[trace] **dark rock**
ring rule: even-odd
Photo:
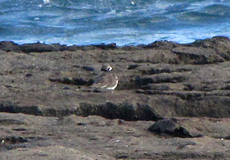
[[[68,46],[66,50],[69,51],[74,51],[82,49],[82,47],[75,45],[71,45],[73,46]]]
[[[57,51],[60,49],[55,47],[56,46],[41,43],[37,42],[39,43],[29,44],[24,44],[20,46],[20,50],[23,52],[27,53],[34,52],[46,52]]]
[[[64,47],[61,45],[59,45],[63,52],[64,49],[65,50],[71,51],[80,50],[86,51],[90,50],[99,49],[97,48],[104,50],[112,49],[116,49],[117,48],[116,43],[112,43],[110,44],[103,44],[93,45],[81,46],[77,46],[75,45],[66,47],[65,45]]]
[[[230,85],[226,85],[226,86],[220,89],[224,90],[230,90]]]
[[[116,48],[116,43],[112,43],[110,44],[109,44],[105,45],[107,44],[103,44],[95,45],[95,46],[102,49],[116,49],[117,47]]]
[[[80,122],[78,123],[77,124],[77,125],[82,126],[88,125],[85,123]]]
[[[169,119],[160,120],[156,122],[151,126],[148,129],[149,131],[161,134],[161,133],[165,133],[170,134],[170,135],[184,138],[189,137],[187,138],[192,138],[193,136],[189,133],[187,129],[181,126],[177,123],[177,119],[173,118],[168,120]]]
[[[88,81],[82,78],[73,78],[65,77],[63,78],[50,78],[48,79],[52,82],[59,82],[64,84],[68,84],[83,85],[89,85],[93,83],[92,80],[88,80]]]
[[[93,92],[97,93],[106,92],[102,90],[101,89],[95,88],[93,91]]]
[[[224,62],[224,59],[218,55],[216,54],[215,50],[211,49],[203,48],[191,47],[187,47],[182,46],[172,49],[173,53],[177,54],[182,62],[186,64],[207,64],[220,62]]]
[[[178,96],[179,97],[183,99],[184,100],[191,101],[198,100],[202,100],[202,96],[203,98],[205,95],[205,94],[201,92],[194,92],[190,93],[182,92],[171,92],[173,93],[169,93],[169,94]]]
[[[11,137],[7,137],[1,138],[2,140],[2,144],[11,144],[22,143],[27,142],[27,139],[23,137],[9,136]]]
[[[147,105],[137,104],[136,111],[135,109],[136,119],[141,120],[158,120],[164,118],[159,115],[157,113],[154,109]]]
[[[33,75],[31,73],[27,73],[26,76],[27,77],[31,77]]]
[[[86,46],[81,46],[80,49],[84,51],[95,50],[99,48],[95,45],[88,45]]]
[[[129,156],[123,154],[120,154],[113,156],[117,159],[127,159]]]
[[[191,84],[184,84],[185,88],[184,86],[184,90],[189,91],[191,91],[195,89],[195,87]]]
[[[132,64],[128,66],[129,71],[131,69],[135,69],[140,66],[137,64]]]
[[[3,125],[18,125],[25,124],[25,123],[19,120],[9,119],[0,119],[0,124]]]
[[[89,66],[84,66],[81,68],[87,71],[94,71],[95,69],[93,67]]]
[[[192,46],[208,48],[213,48],[216,52],[219,55],[226,60],[230,60],[230,51],[229,53],[230,47],[230,39],[226,37],[222,37],[218,36],[216,37],[214,37],[210,39],[200,40],[201,41],[196,41],[190,45],[192,45]]]
[[[141,89],[137,89],[136,92],[137,93],[145,93],[145,90]]]
[[[154,74],[167,73],[171,73],[174,71],[168,68],[151,68],[149,69],[140,69],[140,72],[142,72],[142,74],[149,75]]]
[[[73,84],[74,83],[72,78],[64,77],[63,79],[59,79],[58,81],[64,84]]]
[[[4,104],[0,104],[0,112],[4,112],[17,113],[24,113],[34,115],[42,115],[42,112],[38,106],[19,106],[15,104],[6,104],[2,103]]]
[[[173,83],[182,82],[186,80],[187,79],[183,76],[169,76],[161,75],[159,76],[144,76],[137,80],[137,83],[142,85],[146,85],[150,83]]]
[[[144,46],[144,48],[151,48],[166,49],[170,49],[174,48],[179,45],[178,43],[167,41],[157,41],[148,45]]]
[[[165,64],[155,67],[151,67],[151,66],[140,67],[140,69],[138,71],[142,73],[142,75],[150,75],[154,74],[169,73],[184,72],[192,71],[192,69],[191,68],[183,67],[185,66],[173,67],[172,66]]]
[[[62,89],[68,90],[71,88],[66,86]]]
[[[89,85],[93,82],[90,82],[93,80],[90,80],[88,81],[82,78],[73,78],[73,84],[78,85]]]
[[[20,46],[17,44],[13,42],[9,41],[3,41],[1,42],[0,43],[0,50],[3,50],[8,52],[12,51],[13,52],[19,52],[20,50]]]
[[[18,131],[26,131],[26,129],[24,128],[14,128],[11,130]]]
[[[106,118],[113,119],[118,118],[128,120],[155,120],[162,119],[154,110],[154,109],[146,105],[144,105],[138,104],[134,106],[134,105],[127,103],[123,103],[119,104],[119,105],[108,102],[106,104],[98,105],[87,104],[85,103],[80,104],[80,107],[78,111],[76,111],[77,114],[86,116],[91,115],[98,115],[102,116]]]
[[[170,87],[167,85],[162,84],[162,85],[149,84],[145,86],[140,87],[145,90],[149,89],[147,90],[154,90],[155,92],[155,90],[159,91],[163,91],[170,90]]]
[[[229,60],[230,60],[230,56],[229,52],[230,48],[230,39],[226,37],[221,36],[217,36],[215,37],[203,40],[198,40],[191,44],[190,45],[192,46],[208,48],[212,48],[216,50],[217,54],[224,58],[224,59]]]

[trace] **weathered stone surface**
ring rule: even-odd
[[[74,52],[64,51],[66,52],[32,53],[28,54],[8,52],[1,51],[1,58],[2,60],[0,73],[1,75],[1,87],[2,95],[0,98],[1,106],[0,111],[30,113],[36,115],[55,115],[62,114],[66,115],[74,113],[81,113],[85,115],[91,114],[106,115],[104,111],[109,109],[104,109],[103,113],[95,112],[93,108],[85,113],[79,108],[80,104],[85,103],[91,106],[109,106],[106,102],[111,102],[120,107],[125,103],[135,107],[139,104],[142,106],[148,106],[160,117],[187,116],[194,116],[229,117],[229,81],[230,77],[229,72],[230,64],[228,61],[217,64],[197,65],[190,65],[158,63],[142,62],[137,64],[136,68],[129,69],[130,65],[134,64],[130,57],[138,57],[141,53],[149,55],[156,54],[164,51],[158,50],[146,49],[134,51],[114,50],[95,50],[83,51],[79,50]],[[99,59],[103,62],[107,62],[114,66],[120,80],[117,90],[110,92],[97,94],[92,92],[88,86],[92,84],[94,77],[100,73],[100,66]],[[122,117],[117,114],[109,117],[118,118]],[[86,66],[90,66],[94,69],[82,69]],[[141,88],[142,92],[135,92]],[[131,117],[144,117],[134,115]],[[164,112],[166,107],[169,112]]]
[[[65,159],[69,160],[76,159],[103,159],[107,160],[120,159],[182,159],[213,159],[217,158],[226,160],[230,158],[229,150],[230,144],[227,138],[230,132],[229,119],[203,118],[189,118],[175,117],[177,123],[186,128],[192,134],[196,133],[203,134],[203,137],[186,138],[170,137],[156,135],[151,133],[147,130],[154,121],[126,121],[119,119],[110,120],[97,116],[82,117],[73,115],[60,118],[54,117],[37,116],[22,114],[0,113],[0,120],[4,123],[0,123],[0,139],[1,137],[0,156],[1,159],[49,159],[53,160],[58,159]],[[20,123],[5,123],[7,121],[15,122],[20,121]]]
[[[181,47],[182,46],[172,49],[173,52],[178,55],[180,60],[186,64],[207,64],[211,63],[224,62],[224,58],[223,58],[216,54],[216,51],[210,48],[206,48],[190,47]]]
[[[230,63],[229,59],[230,49],[230,39],[223,37],[214,37],[214,38],[198,41],[191,44],[179,44],[165,41],[155,42],[149,45],[119,47],[114,44],[104,45],[70,46],[55,44],[49,45],[40,43],[19,45],[12,42],[0,42],[0,91],[0,112],[4,112],[0,116],[1,137],[3,141],[2,150],[8,152],[3,156],[11,156],[10,150],[19,150],[26,147],[28,151],[19,152],[19,156],[32,155],[37,147],[42,146],[39,150],[43,153],[47,146],[54,148],[44,153],[48,157],[56,159],[51,153],[67,150],[72,153],[72,144],[84,144],[83,139],[87,139],[84,134],[89,132],[94,134],[87,143],[86,147],[75,147],[72,155],[80,156],[81,152],[92,151],[92,155],[87,155],[89,159],[97,155],[106,156],[102,159],[124,158],[129,159],[182,159],[186,157],[193,159],[229,159],[228,145],[229,131],[227,124],[230,116]],[[193,139],[170,138],[161,144],[162,138],[147,131],[153,122],[176,117],[177,121],[176,125],[181,127],[190,133]],[[95,92],[90,86],[93,82],[94,77],[101,73],[100,68],[103,63],[109,63],[114,69],[119,78],[119,83],[115,91]],[[119,127],[110,128],[107,124],[114,123],[118,117]],[[90,123],[97,122],[96,126],[88,124],[87,117],[93,118]],[[59,129],[59,123],[70,123],[71,128],[66,124]],[[91,147],[95,145],[96,149],[103,147],[99,152]],[[195,137],[200,134],[205,136],[200,138]],[[132,146],[129,151],[125,145]],[[98,128],[101,124],[108,127]],[[212,146],[206,145],[212,140]],[[108,150],[113,152],[108,156]],[[16,117],[4,117],[3,115]],[[132,135],[126,135],[132,131]],[[103,146],[108,142],[108,146]],[[60,146],[65,147],[60,150]],[[38,154],[37,159],[41,158]],[[56,144],[57,140],[61,142]],[[117,135],[116,139],[112,138]],[[118,143],[123,140],[122,144]]]

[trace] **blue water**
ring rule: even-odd
[[[167,40],[182,43],[189,43],[199,39],[209,38],[220,35],[230,37],[230,0],[0,0],[0,41],[13,41],[20,44],[25,43],[31,43],[39,41],[46,43],[58,43],[70,45],[74,44],[78,45],[82,45],[106,43],[117,43],[118,46],[128,45],[149,44],[157,40]]]

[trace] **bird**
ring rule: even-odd
[[[119,79],[118,78],[115,73],[112,72],[112,67],[108,64],[103,64],[101,68],[101,72],[102,71],[104,72],[98,76],[94,79],[94,83],[90,86],[93,88],[97,90],[99,89],[106,90],[113,90],[117,87]]]

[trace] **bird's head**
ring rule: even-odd
[[[112,69],[112,67],[110,65],[106,64],[104,64],[103,66],[102,64],[101,71],[105,71],[105,72],[113,70]]]

